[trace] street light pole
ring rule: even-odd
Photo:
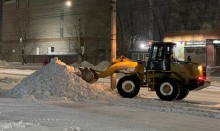
[[[111,60],[112,62],[115,61],[116,57],[116,0],[112,0],[111,3],[112,1],[112,8],[111,23]],[[115,73],[111,75],[111,89],[115,89],[116,87],[116,75]]]

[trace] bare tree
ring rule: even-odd
[[[107,33],[103,31],[103,28],[110,31],[111,29],[111,21],[110,23],[111,17],[109,19],[110,12],[111,14],[111,8],[107,7],[104,7],[104,5],[102,6],[105,8],[97,8],[96,11],[90,12],[90,17],[94,19],[93,20],[92,22],[91,20],[89,26],[93,25],[97,25],[97,29],[95,31],[93,35],[95,35],[97,41],[96,44],[96,49],[95,47],[94,51],[98,57],[95,58],[99,58],[98,59],[95,60],[97,61],[101,58],[102,59],[107,59],[108,55],[107,57],[107,52],[105,48],[102,47],[104,47],[101,43],[103,39],[103,38],[107,38],[108,37],[109,39],[109,32],[107,35]],[[105,3],[101,3],[103,4]],[[108,13],[109,15],[107,15]],[[98,22],[100,23],[97,23]]]
[[[126,44],[124,38],[130,36],[130,44],[132,48],[135,36],[139,33],[141,29],[143,29],[143,32],[149,32],[148,36],[150,37],[150,32],[155,35],[149,38],[156,40],[162,40],[163,38],[164,32],[171,31],[195,30],[205,29],[209,29],[214,28],[219,26],[219,0],[168,0],[170,1],[164,0],[138,0],[134,1],[130,0],[118,0],[119,4],[118,5],[118,32],[118,42],[120,46]],[[142,11],[144,13],[143,17],[143,22],[148,28],[140,28],[142,23],[139,24],[141,18],[140,16]],[[148,35],[142,33],[145,37]],[[153,20],[151,19],[151,15],[153,16]],[[144,9],[141,11],[139,10]],[[139,31],[136,30],[139,29]]]
[[[117,13],[117,35],[118,33],[117,38],[117,47],[118,47],[120,51],[120,55],[125,55],[125,47],[126,49],[125,40],[125,32],[124,27],[125,29],[124,25],[125,26],[122,20],[121,12],[119,10],[117,5],[116,9]]]
[[[133,49],[135,40],[135,36],[137,31],[137,21],[138,19],[136,15],[135,16],[135,12],[134,8],[130,7],[129,7],[128,11],[128,15],[127,19],[128,23],[129,27],[128,25],[128,30],[130,37],[130,48]]]
[[[172,14],[171,13],[171,7],[172,9],[171,5],[173,4],[172,1],[163,1],[163,5],[162,6],[159,2],[159,4],[155,4],[154,6],[150,7],[155,21],[157,30],[158,30],[157,33],[158,31],[159,40],[162,40],[163,38],[164,31],[165,32],[166,32],[169,26],[170,22],[170,18]]]
[[[177,30],[194,30],[209,29],[213,28],[218,24],[214,22],[217,21],[217,15],[219,14],[219,10],[215,10],[218,9],[219,9],[218,4],[218,0],[194,0],[175,0],[173,1],[177,2],[170,7],[173,7],[171,11],[173,15],[175,12],[175,16],[172,16],[171,20],[172,19],[176,21],[177,22],[170,22],[171,25],[176,25]],[[173,8],[176,9],[178,8],[178,10],[173,10]]]
[[[67,32],[69,35],[68,40],[69,38],[69,46],[70,46],[69,48],[70,52],[75,53],[77,53],[78,57],[78,62],[82,62],[83,58],[82,54],[82,50],[81,46],[83,42],[83,36],[82,38],[83,33],[82,35],[81,19],[79,15],[77,18],[77,20],[75,16],[73,16],[70,21],[70,24],[69,22],[67,29],[68,27],[68,31]]]
[[[132,2],[132,5],[130,2],[132,1],[125,3],[122,2],[124,1],[117,1],[122,3],[119,3],[120,7],[117,8],[118,29],[117,34],[118,40],[118,44],[120,48],[122,54],[128,50],[134,48],[134,44],[136,40],[137,31],[138,23],[138,18],[139,16],[136,9],[137,5],[137,2]],[[122,5],[123,3],[123,7]]]
[[[16,21],[15,23],[16,35],[19,41],[18,47],[20,51],[22,60],[22,64],[25,64],[27,61],[27,55],[30,55],[36,47],[37,38],[38,32],[39,31],[35,30],[33,25],[31,25],[30,18],[29,14],[27,10],[26,9],[22,16],[16,15],[17,20]]]

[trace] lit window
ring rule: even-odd
[[[39,47],[37,47],[36,50],[36,54],[39,55],[40,49],[39,51]]]

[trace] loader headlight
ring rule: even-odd
[[[198,73],[199,77],[201,77],[203,78],[203,67],[204,66],[200,65],[198,67],[198,71],[199,75]]]
[[[203,68],[201,64],[199,67],[198,65],[198,70],[201,71],[202,71]]]

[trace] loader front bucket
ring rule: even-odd
[[[81,67],[78,69],[81,71],[82,79],[89,83],[91,83],[91,84],[96,82],[97,81],[99,77],[97,73],[96,73],[94,69],[86,67],[85,68]]]

